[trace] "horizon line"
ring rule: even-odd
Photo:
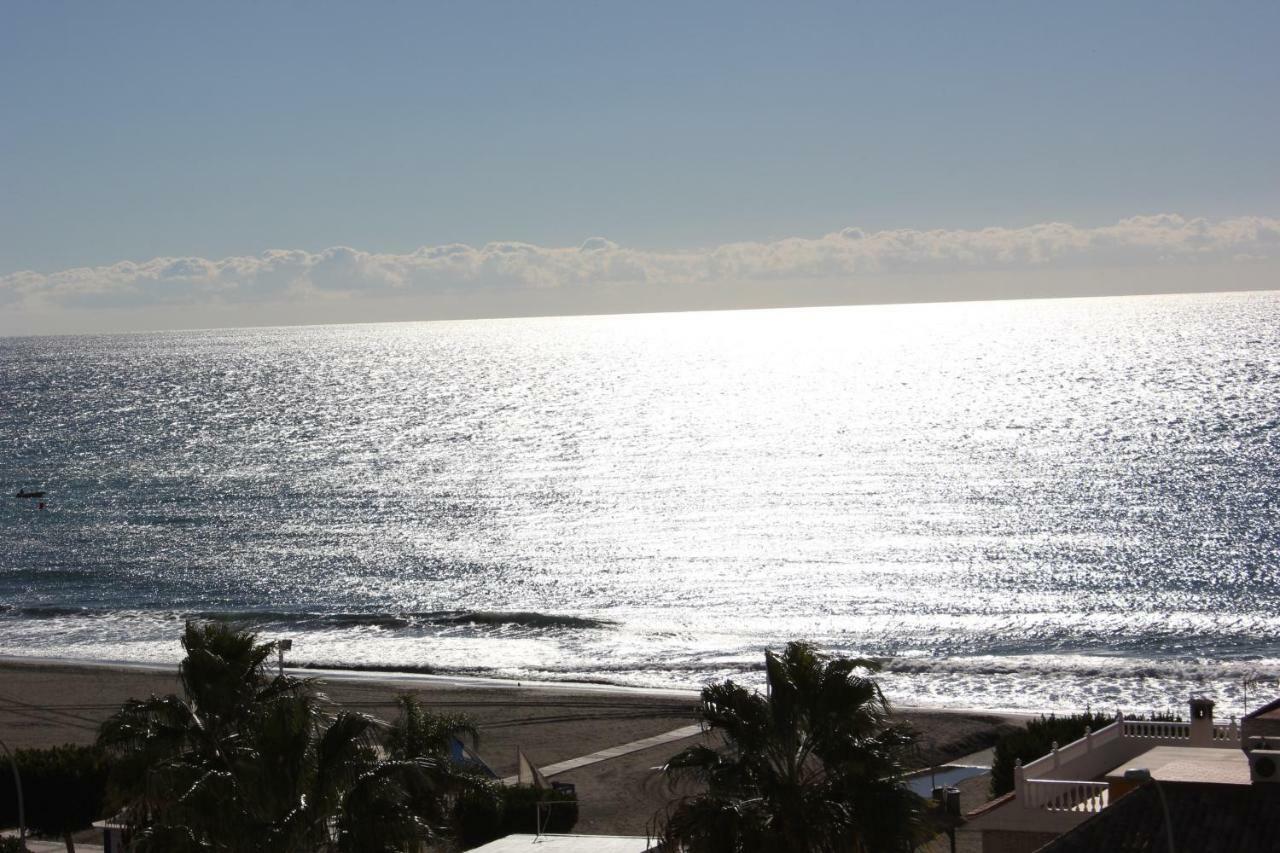
[[[823,302],[731,307],[704,307],[680,309],[627,310],[577,313],[520,313],[425,319],[377,320],[313,323],[309,322],[177,327],[160,329],[138,329],[92,332],[40,332],[25,334],[0,333],[0,340],[17,340],[33,338],[84,337],[116,337],[207,332],[256,331],[336,327],[494,322],[512,320],[556,319],[577,319],[671,315],[857,308],[964,305],[991,303],[1088,301],[1164,297],[1226,296],[1265,293],[1280,293],[1280,284],[1273,286],[1245,287],[1217,290],[1142,290],[1105,294],[1043,294],[997,298],[981,296],[940,299],[873,300],[837,303]]]

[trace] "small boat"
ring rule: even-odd
[[[28,491],[24,488],[20,488],[19,492],[14,496],[18,498],[29,498],[36,499],[45,497],[45,492],[41,491]]]

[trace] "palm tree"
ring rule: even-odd
[[[401,759],[413,759],[423,757],[447,757],[452,754],[455,742],[470,740],[474,746],[479,740],[478,732],[472,719],[468,716],[433,713],[426,710],[414,696],[406,693],[397,697],[399,715],[391,725],[386,737],[386,746],[392,756]]]
[[[721,744],[691,746],[670,759],[664,770],[672,786],[690,778],[706,787],[702,793],[681,798],[664,814],[659,833],[667,850],[694,853],[875,853],[907,849],[918,836],[923,808],[921,799],[900,784],[904,760],[915,739],[907,728],[891,723],[889,705],[875,681],[858,673],[878,671],[878,665],[870,660],[821,657],[808,643],[792,642],[780,655],[766,651],[766,695],[761,695],[729,680],[703,688],[699,711],[705,727]]]
[[[183,694],[129,701],[102,728],[98,741],[117,758],[116,790],[138,851],[220,851],[224,853],[280,853],[420,851],[442,834],[450,799],[469,785],[466,774],[439,754],[388,755],[383,743],[388,727],[366,715],[331,711],[310,681],[268,673],[274,643],[258,643],[255,636],[219,623],[187,624],[182,640],[186,655],[180,669]],[[420,718],[433,719],[418,708]]]
[[[499,803],[499,787],[469,763],[466,757],[455,753],[455,745],[470,739],[473,748],[479,741],[478,731],[472,719],[467,716],[429,712],[412,694],[403,694],[396,700],[400,711],[386,733],[384,743],[389,758],[398,762],[425,765],[432,769],[432,785],[409,790],[409,804],[414,813],[436,826],[443,826],[456,820],[459,798],[466,797],[472,802]],[[448,796],[439,796],[443,790]]]

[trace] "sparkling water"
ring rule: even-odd
[[[0,340],[0,654],[114,660],[176,660],[182,619],[223,613],[273,637],[293,637],[295,661],[658,686],[696,686],[712,678],[758,679],[762,649],[805,637],[832,651],[881,658],[887,692],[902,704],[1003,708],[1164,707],[1206,689],[1237,713],[1245,678],[1280,673],[1280,293],[1261,293],[342,326]],[[12,496],[22,487],[47,491],[45,503]]]

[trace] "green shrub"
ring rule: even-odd
[[[0,838],[0,853],[27,853],[27,847],[15,837],[6,836]]]
[[[453,812],[453,833],[456,841],[464,851],[501,837],[503,808],[502,789],[496,786],[486,791],[472,791],[461,796],[455,804]]]
[[[65,837],[85,828],[101,817],[108,773],[105,757],[93,747],[66,745],[47,749],[19,749],[14,755],[23,783],[25,814],[28,832],[44,835]],[[6,765],[0,773],[0,826],[16,826],[18,822],[13,776]]]
[[[507,786],[492,790],[489,795],[474,792],[460,799],[455,810],[455,829],[457,841],[465,850],[514,833],[534,833],[540,831],[550,833],[566,833],[572,830],[578,820],[578,804],[576,794],[527,786]],[[541,827],[538,826],[539,803],[541,803]]]
[[[1048,754],[1055,742],[1061,747],[1084,736],[1086,726],[1095,732],[1115,721],[1115,716],[1092,712],[1062,716],[1051,715],[1027,722],[1026,728],[1001,736],[995,746],[991,774],[991,795],[995,798],[1013,790],[1015,761],[1020,760],[1025,765]],[[1170,722],[1181,720],[1178,715],[1165,712],[1155,712],[1145,715],[1127,715],[1125,719],[1140,719]]]
[[[991,793],[994,798],[1014,789],[1014,770],[1016,761],[1020,760],[1025,765],[1049,753],[1055,741],[1061,746],[1083,737],[1087,726],[1096,731],[1115,720],[1107,715],[1092,712],[1059,717],[1053,714],[1029,721],[1024,729],[1004,735],[997,741],[994,751],[991,775]]]
[[[566,833],[572,830],[578,819],[578,806],[576,794],[569,794],[554,790],[537,789],[525,786],[515,786],[504,789],[504,808],[503,823],[507,833],[533,833],[539,831],[538,820],[538,804],[542,803],[542,832],[557,833]]]

